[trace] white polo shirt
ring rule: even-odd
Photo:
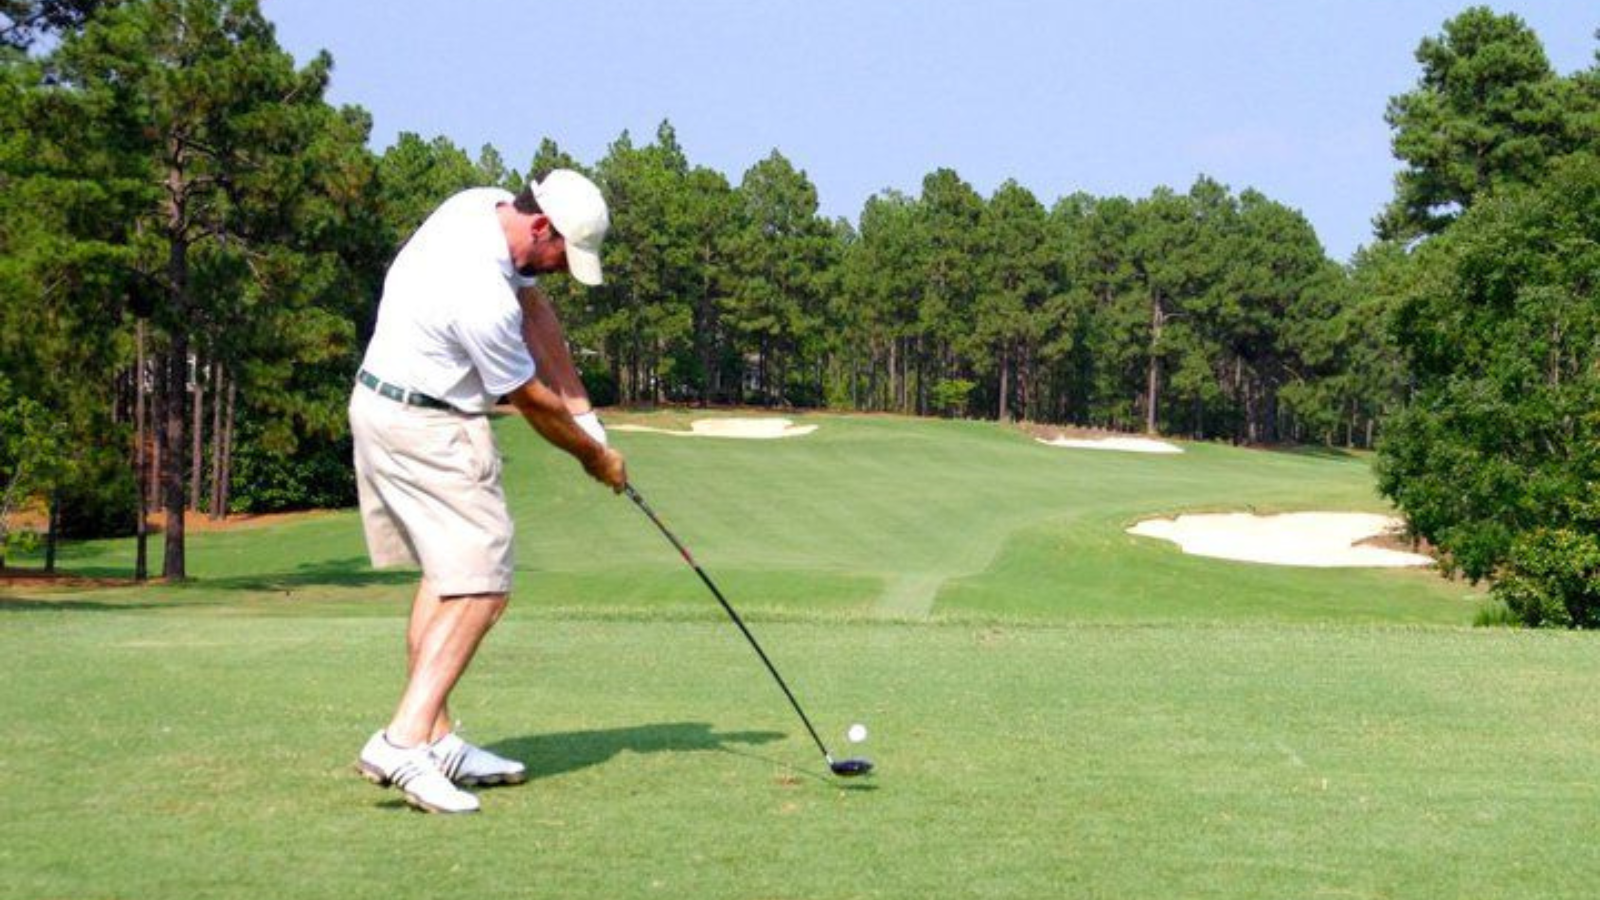
[[[427,394],[466,412],[488,412],[495,399],[534,378],[535,364],[522,337],[522,312],[516,291],[536,281],[516,274],[495,206],[513,201],[513,194],[493,187],[464,190],[444,202],[413,235],[388,270],[373,336],[361,367],[384,381]]]

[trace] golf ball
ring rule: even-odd
[[[867,738],[867,730],[865,726],[859,723],[851,725],[847,732],[848,739],[853,743],[859,743],[863,741]]]

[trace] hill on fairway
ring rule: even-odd
[[[1093,621],[1215,620],[1468,622],[1474,610],[1463,589],[1426,572],[1316,571],[1245,565],[1184,557],[1172,544],[1127,536],[1124,527],[1145,516],[1195,510],[1380,510],[1366,459],[1334,454],[1275,453],[1196,444],[1173,456],[1060,449],[992,424],[862,416],[796,418],[821,427],[809,436],[773,441],[748,441],[619,434],[634,482],[738,604],[905,619],[1012,617]],[[660,569],[681,565],[626,503],[611,503],[569,475],[568,463],[533,447],[518,432],[507,442],[511,471],[532,457],[540,461],[531,489],[512,491],[527,536],[521,544],[526,577],[543,602],[660,604]],[[670,600],[703,604],[692,578]],[[606,587],[585,597],[580,585],[598,580]],[[561,527],[540,529],[546,514]],[[682,419],[682,413],[634,419]]]
[[[1589,771],[1600,739],[1600,650],[1589,635],[1470,628],[1479,592],[1426,571],[1292,569],[1197,558],[1123,529],[1143,516],[1202,510],[1382,510],[1363,457],[1191,445],[1171,456],[1062,450],[993,424],[811,415],[791,418],[821,427],[805,437],[754,442],[618,432],[635,483],[746,617],[836,754],[872,756],[879,772],[866,781],[836,782],[766,673],[691,572],[633,505],[596,487],[514,420],[498,424],[519,531],[517,596],[454,699],[468,736],[529,763],[530,784],[483,791],[484,813],[459,821],[419,815],[352,774],[354,752],[391,711],[403,669],[403,620],[414,576],[368,570],[353,512],[192,535],[190,584],[32,592],[0,587],[0,668],[11,712],[0,743],[0,897],[436,897],[442,879],[463,896],[639,898],[1166,897],[1588,897],[1600,872],[1600,794]],[[91,576],[126,572],[127,541],[69,546],[63,565]],[[681,428],[685,412],[612,417]],[[869,741],[850,746],[846,727],[866,723]]]
[[[629,457],[631,479],[738,607],[761,612],[913,621],[1017,618],[1054,621],[1279,621],[1468,623],[1474,615],[1476,591],[1426,571],[1312,570],[1243,564],[1185,556],[1171,543],[1127,535],[1124,528],[1141,518],[1187,511],[1386,510],[1374,491],[1367,458],[1331,453],[1284,453],[1188,443],[1180,456],[1061,449],[1037,443],[1022,432],[988,423],[917,420],[897,416],[793,416],[819,428],[803,438],[743,440],[616,432],[613,440]],[[518,538],[517,607],[714,614],[702,587],[632,505],[605,492],[513,418],[498,423]],[[190,566],[198,580],[175,593],[269,601],[283,596],[365,598],[385,584],[402,594],[412,575],[368,570],[354,513],[321,516],[287,527],[196,535]],[[90,574],[123,574],[131,568],[129,542],[71,548],[65,565]],[[614,420],[680,428],[691,413],[613,415]]]

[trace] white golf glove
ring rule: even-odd
[[[603,446],[608,446],[606,433],[595,411],[590,411],[574,416],[574,420],[583,431]]]

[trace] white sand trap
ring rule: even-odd
[[[1081,449],[1164,454],[1176,454],[1184,451],[1176,445],[1154,439],[1130,437],[1082,438],[1071,438],[1060,437],[1049,440],[1040,438],[1036,441],[1052,446]]]
[[[606,427],[610,430],[655,433],[672,435],[745,439],[774,439],[804,436],[816,430],[818,425],[796,426],[787,418],[766,417],[762,418],[715,418],[694,420],[689,431],[662,429],[646,426],[623,424]]]
[[[1432,565],[1433,560],[1423,555],[1356,544],[1363,539],[1399,531],[1404,523],[1397,518],[1375,514],[1310,512],[1265,516],[1241,513],[1231,514],[1181,515],[1175,519],[1154,519],[1143,521],[1128,529],[1128,533],[1174,541],[1188,554],[1263,564],[1315,567],[1404,567]]]

